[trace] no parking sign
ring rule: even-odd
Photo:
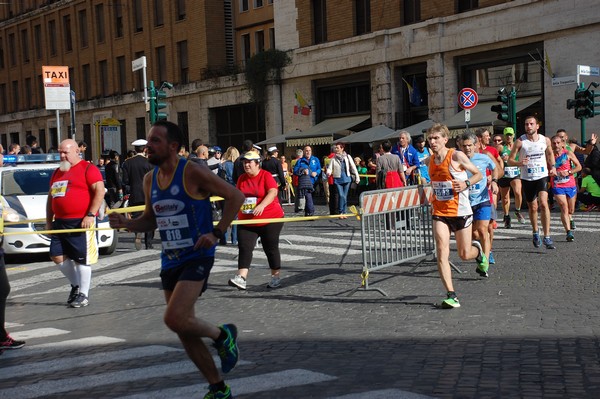
[[[465,121],[468,129],[468,122],[470,122],[470,110],[476,106],[478,102],[478,97],[477,93],[474,89],[470,88],[464,88],[459,92],[458,99],[460,107],[465,110]]]

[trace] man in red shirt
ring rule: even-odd
[[[95,226],[96,217],[104,199],[105,189],[101,173],[96,166],[87,161],[83,161],[80,156],[80,149],[74,140],[68,139],[61,142],[59,147],[60,165],[52,175],[47,203],[46,224],[47,230],[76,229],[80,228],[89,229]],[[67,302],[72,307],[77,308],[87,306],[89,290],[91,283],[91,265],[98,261],[98,251],[95,231],[91,230],[84,232],[51,235],[50,257],[59,267],[61,271],[69,280],[71,284],[71,290]]]

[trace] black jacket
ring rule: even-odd
[[[145,200],[143,190],[143,182],[145,174],[152,170],[153,166],[149,162],[142,154],[138,154],[133,157],[126,160],[123,165],[122,169],[123,173],[123,182],[126,186],[129,194],[129,206],[141,205],[145,203]]]

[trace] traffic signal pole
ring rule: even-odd
[[[585,146],[586,138],[586,118],[581,118],[580,121],[581,139],[581,145],[584,146]]]
[[[510,122],[512,125],[513,129],[516,134],[517,130],[517,126],[516,107],[516,95],[517,93],[514,86],[509,94],[509,101],[510,113],[511,117],[510,118]]]
[[[150,80],[148,89],[149,109],[149,120],[151,125],[153,125],[156,121],[156,96],[154,82],[153,80]]]
[[[586,120],[600,114],[600,110],[596,110],[596,106],[600,106],[600,102],[595,101],[595,97],[600,97],[600,93],[596,94],[592,87],[596,88],[600,86],[600,84],[596,82],[592,82],[586,90],[584,82],[579,82],[574,94],[574,99],[567,99],[567,109],[574,109],[574,117],[580,120],[581,140],[581,144],[584,145],[586,141]]]

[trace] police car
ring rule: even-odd
[[[3,246],[5,253],[9,255],[40,253],[49,253],[50,237],[45,234],[35,234],[29,233],[46,229],[46,208],[51,176],[60,161],[60,155],[56,154],[4,155],[4,167],[0,167],[0,191],[4,213],[4,233],[25,232],[30,234],[4,236]],[[107,255],[115,251],[118,241],[118,236],[116,230],[97,230],[98,245],[100,254]],[[102,214],[97,220],[98,228],[109,227],[108,217]]]

